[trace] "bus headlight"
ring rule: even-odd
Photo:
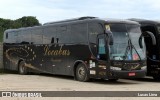
[[[146,70],[147,68],[147,66],[143,66],[142,68],[141,66],[141,70]]]
[[[115,67],[111,66],[110,69],[113,70],[121,70],[121,68],[117,67]]]

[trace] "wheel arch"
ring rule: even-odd
[[[78,60],[74,62],[73,69],[73,75],[75,79],[76,80],[77,80],[76,77],[76,68],[77,68],[80,63],[81,65],[81,63],[85,65],[87,72],[88,72],[89,69],[88,68],[86,63],[82,60]],[[89,73],[87,73],[87,74],[88,74]]]
[[[24,59],[19,59],[18,62],[17,67],[17,71],[19,71],[19,66],[20,62],[25,61]]]

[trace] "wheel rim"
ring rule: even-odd
[[[20,67],[20,72],[23,73],[24,71],[24,65],[23,63]]]
[[[85,74],[85,69],[82,67],[81,66],[78,70],[78,74],[80,78],[84,78]]]

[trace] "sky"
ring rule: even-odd
[[[0,18],[9,19],[15,20],[24,16],[33,16],[37,18],[42,24],[48,22],[61,20],[75,18],[85,16],[91,16],[103,18],[117,18],[119,19],[136,18],[151,19],[156,20],[160,20],[160,0],[0,0]]]

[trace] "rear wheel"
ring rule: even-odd
[[[85,65],[81,63],[81,64],[78,65],[76,69],[76,79],[79,81],[84,82],[89,80],[89,75],[88,77],[86,66]]]
[[[27,74],[27,69],[25,65],[25,62],[23,61],[22,60],[19,64],[18,68],[20,69],[18,71],[20,72],[18,73],[24,75]]]

